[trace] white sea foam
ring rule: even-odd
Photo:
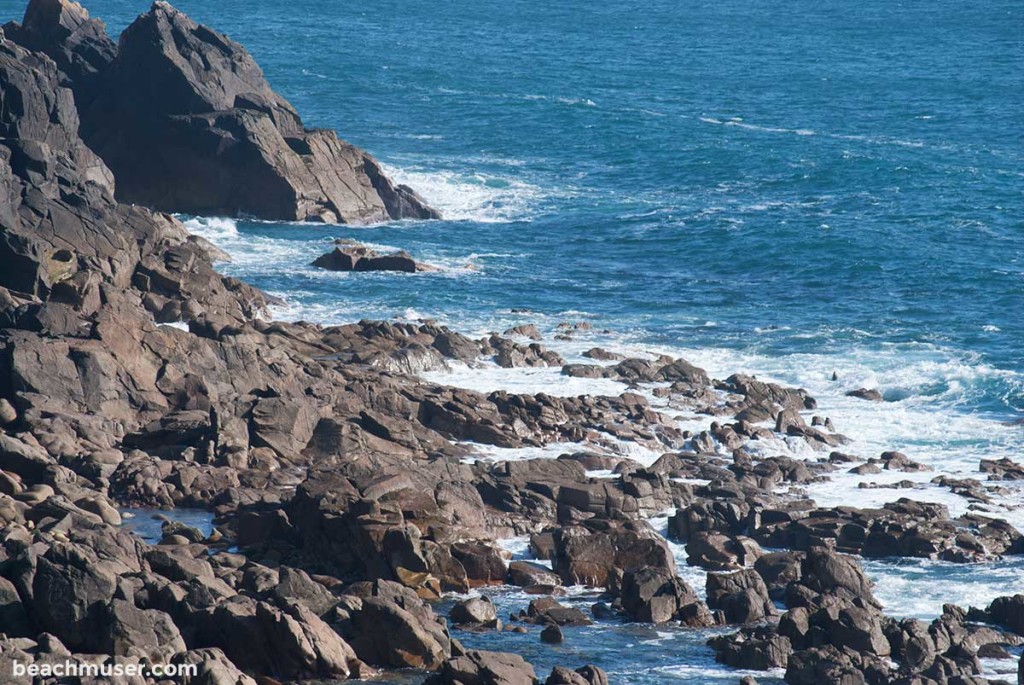
[[[890,145],[902,147],[917,148],[925,148],[925,143],[918,141],[906,140],[885,136],[859,135],[823,132],[805,128],[793,128],[752,124],[744,122],[742,118],[736,117],[725,119],[707,116],[701,116],[698,120],[709,124],[739,128],[747,131],[776,134],[787,134],[801,136],[818,136],[840,140],[880,145]]]
[[[530,220],[536,211],[537,205],[546,195],[541,188],[519,177],[499,175],[484,172],[466,173],[447,170],[433,170],[415,166],[385,166],[386,171],[396,182],[412,186],[432,206],[438,209],[446,220],[485,223],[504,223]]]
[[[985,607],[996,597],[1014,592],[1024,586],[1024,565],[1015,560],[969,565],[917,559],[879,560],[867,559],[862,562],[867,573],[876,582],[873,592],[888,614],[898,617],[934,618],[942,614],[942,604],[951,603],[961,606]]]
[[[582,395],[600,395],[617,396],[627,391],[627,386],[620,382],[607,379],[576,378],[562,375],[560,367],[516,368],[508,369],[488,363],[473,367],[460,363],[451,363],[450,370],[425,373],[422,377],[430,381],[488,393],[501,390],[517,393],[537,394],[542,393],[562,397],[574,397]]]

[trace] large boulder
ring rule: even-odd
[[[673,576],[675,572],[674,558],[665,540],[644,523],[604,520],[590,520],[579,526],[566,527],[556,530],[554,536],[555,554],[552,566],[566,584],[579,584],[605,588],[610,583],[616,583],[623,573],[647,568],[663,571]]]
[[[717,573],[709,573],[707,577],[707,600],[709,608],[722,610],[727,622],[743,624],[754,623],[776,614],[773,603],[770,598],[768,589],[760,575],[752,569],[745,569],[731,574]]]
[[[515,654],[477,650],[470,650],[464,655],[449,660],[444,663],[439,672],[431,676],[425,681],[423,685],[537,685],[538,681],[533,667],[520,656]]]

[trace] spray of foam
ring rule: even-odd
[[[415,166],[405,168],[385,166],[385,170],[396,182],[410,186],[431,205],[438,209],[446,220],[485,223],[506,223],[516,221],[529,221],[534,215],[540,202],[546,195],[541,188],[518,177],[479,172],[463,173],[446,170],[429,170]]]

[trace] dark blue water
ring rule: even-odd
[[[796,353],[843,355],[855,350],[927,349],[937,362],[989,366],[1013,377],[986,375],[960,408],[1014,419],[1024,411],[1019,374],[1024,367],[1024,46],[1024,6],[1017,2],[681,2],[551,3],[529,0],[495,3],[344,3],[304,0],[285,3],[183,0],[177,6],[248,46],[275,86],[299,108],[309,125],[336,127],[346,138],[369,149],[458,221],[347,233],[475,270],[459,278],[325,279],[295,270],[317,251],[313,245],[289,261],[239,269],[252,281],[316,309],[321,317],[412,311],[453,321],[498,320],[512,308],[529,308],[546,315],[583,311],[601,323],[662,344],[740,349],[774,357]],[[143,2],[95,0],[86,5],[116,32],[148,5]],[[243,235],[307,242],[323,232],[241,225]]]

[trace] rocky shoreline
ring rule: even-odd
[[[845,440],[806,392],[738,374],[719,380],[681,358],[626,358],[598,348],[588,353],[594,364],[566,364],[530,326],[476,340],[439,325],[366,321],[333,327],[265,320],[268,295],[214,271],[217,250],[163,211],[354,223],[439,216],[409,189],[389,182],[373,158],[324,131],[308,131],[241,46],[158,1],[113,43],[100,23],[69,0],[31,0],[23,22],[4,26],[0,39],[0,319],[0,513],[4,522],[0,555],[0,674],[15,662],[190,663],[200,666],[190,685],[229,685],[369,677],[395,669],[418,669],[429,684],[517,685],[539,682],[532,666],[517,654],[467,649],[453,637],[448,623],[492,631],[534,628],[545,642],[571,641],[573,628],[593,622],[631,621],[729,630],[709,643],[720,663],[750,670],[784,669],[787,683],[985,683],[978,657],[1004,657],[1024,642],[1024,594],[997,599],[984,609],[950,605],[932,622],[887,617],[856,557],[933,559],[972,564],[1024,553],[1022,533],[982,509],[991,488],[1024,472],[1014,461],[981,463],[977,480],[942,483],[978,506],[959,517],[939,505],[899,498],[881,508],[818,507],[801,488],[838,472],[917,471],[927,468],[894,451],[866,460],[842,453]],[[617,396],[482,393],[425,381],[419,374],[484,359],[506,368],[553,367],[568,377],[611,379],[629,387]],[[159,545],[147,544],[121,527],[124,506],[207,509],[217,517],[212,536],[169,519]],[[508,585],[537,596],[505,625],[489,601],[466,598],[442,616],[434,608],[442,596]],[[647,520],[670,511],[668,538],[686,545],[687,563],[708,571],[704,598],[681,578],[669,543]],[[574,443],[560,458],[498,462],[476,459],[475,445],[515,449]],[[547,676],[547,684],[596,685],[610,679],[595,665],[568,664]],[[708,417],[709,428],[688,434],[644,393]],[[780,438],[805,442],[818,458],[760,457],[756,446]],[[605,593],[588,615],[557,600],[572,585]],[[498,541],[525,536],[541,565],[509,560]],[[664,455],[646,466],[621,454],[631,443]]]

